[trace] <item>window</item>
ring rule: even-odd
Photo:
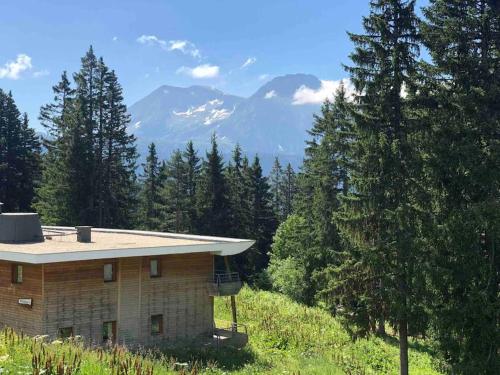
[[[163,332],[163,315],[155,315],[151,316],[151,335],[161,335]]]
[[[14,283],[19,284],[23,282],[23,266],[18,264],[14,264],[12,267],[12,283]]]
[[[150,262],[150,277],[152,278],[159,277],[161,276],[161,272],[160,261],[157,259],[151,259]]]
[[[59,336],[62,340],[63,339],[69,338],[73,336],[73,327],[66,327],[64,328],[60,328],[59,331]]]
[[[114,341],[116,338],[116,321],[109,321],[103,323],[103,342],[105,343],[109,341]]]
[[[104,264],[103,271],[103,277],[105,282],[109,282],[116,281],[116,264],[114,263],[106,263],[108,264]]]

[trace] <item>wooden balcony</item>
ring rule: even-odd
[[[233,296],[239,293],[242,287],[242,283],[239,276],[238,272],[233,272],[231,273],[218,273],[214,274],[214,278],[209,284],[209,296]]]

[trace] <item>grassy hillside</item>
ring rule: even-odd
[[[398,373],[399,351],[396,340],[390,338],[385,341],[376,337],[352,343],[347,333],[335,318],[319,308],[310,308],[293,302],[282,295],[244,288],[237,297],[238,321],[249,325],[250,344],[247,349],[254,360],[235,373],[242,374],[260,373],[307,374],[394,374]],[[410,365],[412,374],[439,374],[432,366],[432,359],[424,343],[412,343],[410,351]],[[230,316],[230,307],[228,299],[220,299],[216,305],[216,316],[229,320]]]
[[[385,341],[375,338],[351,342],[347,334],[337,321],[320,309],[306,307],[292,302],[281,295],[244,288],[237,298],[239,322],[247,324],[250,336],[250,343],[244,350],[225,348],[220,350],[179,348],[161,353],[145,352],[140,356],[134,355],[123,349],[103,350],[87,350],[79,342],[63,342],[44,343],[42,339],[21,337],[8,330],[2,331],[0,339],[0,374],[83,374],[87,375],[110,374],[132,374],[137,375],[190,373],[215,374],[391,374],[397,372],[398,358],[397,342],[390,339]],[[410,353],[411,374],[439,374],[432,366],[432,358],[427,352],[424,344],[413,343]],[[218,319],[229,320],[230,308],[228,299],[217,298],[216,315]]]

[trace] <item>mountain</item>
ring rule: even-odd
[[[321,83],[315,76],[303,74],[294,74],[277,77],[265,84],[248,98],[225,94],[219,90],[203,86],[193,86],[186,88],[162,86],[130,107],[131,121],[129,130],[137,136],[140,154],[145,155],[148,143],[155,142],[162,157],[167,157],[176,148],[183,149],[189,140],[193,140],[201,155],[207,147],[212,133],[216,132],[223,153],[229,155],[235,144],[239,143],[250,157],[258,153],[265,167],[269,167],[275,156],[279,156],[283,163],[290,162],[296,167],[301,163],[307,131],[311,127],[313,116],[320,108],[319,104],[297,104],[294,96],[298,89],[305,87],[315,90],[321,88]]]

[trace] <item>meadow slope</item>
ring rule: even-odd
[[[340,323],[320,308],[311,308],[298,304],[279,294],[261,291],[255,291],[245,286],[237,297],[237,304],[239,321],[247,326],[250,337],[249,345],[241,350],[231,348],[215,349],[189,349],[185,347],[159,352],[144,351],[141,355],[134,354],[121,347],[107,350],[85,348],[78,341],[46,343],[40,339],[19,336],[7,329],[0,334],[0,374],[114,375],[119,374],[149,375],[154,374],[344,374],[396,374],[398,367],[398,343],[392,338],[385,339],[373,338],[352,342]],[[440,374],[433,366],[434,362],[429,349],[424,342],[413,342],[410,351],[410,363],[411,373],[417,375]],[[218,323],[229,320],[230,306],[228,298],[216,298],[215,310]]]

